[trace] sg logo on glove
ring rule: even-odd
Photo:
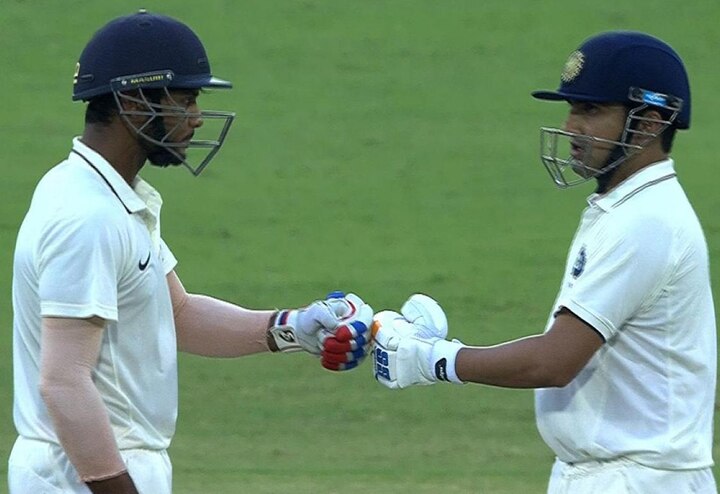
[[[385,379],[390,380],[389,359],[388,352],[380,348],[376,347],[374,350],[375,371],[375,375],[376,379],[381,378]]]
[[[372,352],[374,377],[378,380],[382,382],[386,381],[390,382],[396,380],[395,371],[396,344],[400,336],[413,334],[414,330],[409,322],[399,313],[387,310],[375,314],[372,324],[371,329],[374,344]]]

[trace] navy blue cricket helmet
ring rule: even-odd
[[[564,67],[559,88],[555,91],[535,91],[531,94],[536,98],[548,100],[569,100],[602,103],[626,103],[632,106],[637,103],[637,99],[629,97],[633,88],[643,90],[647,94],[662,95],[681,101],[681,107],[674,123],[678,129],[690,128],[691,107],[690,90],[687,72],[680,57],[668,44],[657,38],[644,33],[628,31],[611,31],[596,35],[584,41],[579,48],[570,55]],[[646,99],[645,103],[651,106],[653,102]]]
[[[137,13],[117,18],[108,23],[95,33],[84,49],[77,64],[72,99],[86,101],[95,97],[113,92],[111,85],[112,81],[133,75],[165,71],[171,72],[171,81],[164,81],[162,86],[170,88],[195,89],[206,88],[232,88],[231,82],[213,77],[207,54],[199,38],[188,26],[170,17],[141,10]],[[153,81],[147,80],[151,87]]]
[[[203,88],[231,88],[231,83],[213,76],[206,52],[200,39],[188,26],[173,18],[140,10],[138,13],[114,19],[97,31],[83,50],[76,68],[72,99],[86,101],[109,94],[113,95],[121,118],[144,142],[148,148],[148,160],[156,166],[184,165],[195,175],[199,175],[222,146],[235,115],[225,111],[202,111],[193,113],[184,105],[173,100],[171,90],[199,90]],[[196,127],[189,140],[176,140],[183,121],[177,121],[178,117],[202,119],[202,128]],[[188,149],[200,153],[199,164],[187,154]],[[152,95],[160,90],[165,96],[164,100]],[[134,105],[123,105],[130,101]]]

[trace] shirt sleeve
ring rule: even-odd
[[[177,260],[167,245],[164,240],[160,239],[159,253],[159,257],[162,263],[163,269],[166,275],[173,271],[177,264]]]
[[[122,232],[112,218],[98,210],[88,214],[62,215],[48,223],[41,237],[38,255],[39,296],[41,303],[41,316],[48,317],[86,318],[96,316],[116,322],[118,317],[117,303],[118,297],[117,288],[123,264]]]
[[[587,257],[584,272],[575,280],[573,288],[558,300],[558,306],[564,306],[593,327],[608,341],[626,321],[642,310],[643,306],[658,295],[669,274],[671,259],[672,232],[661,219],[645,218],[631,224],[619,222],[595,238],[596,245],[587,245]]]

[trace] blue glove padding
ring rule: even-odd
[[[340,317],[341,321],[335,329],[331,331],[323,330],[321,337],[321,365],[329,370],[338,371],[349,370],[358,366],[360,362],[364,359],[370,350],[371,337],[369,329],[372,322],[373,314],[373,309],[358,296],[353,293],[343,297],[328,298],[326,302],[332,305]]]

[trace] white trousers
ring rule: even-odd
[[[569,465],[557,459],[553,466],[548,488],[548,494],[712,494],[717,494],[717,488],[711,468],[692,470],[663,470],[646,467],[626,459],[619,459],[610,461],[594,461]]]
[[[10,494],[91,494],[89,488],[80,481],[78,474],[61,447],[56,444],[19,437],[14,444],[8,463],[8,485]],[[172,494],[172,469],[169,457],[165,450],[128,449],[119,451],[140,494]]]

